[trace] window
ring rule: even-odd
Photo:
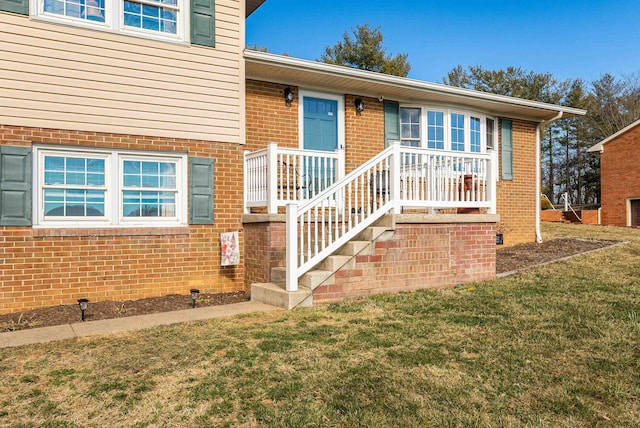
[[[401,137],[401,144],[407,146],[416,147],[420,147],[421,136],[420,129],[420,120],[421,112],[420,108],[400,108],[400,115]]]
[[[451,145],[451,150],[456,151],[465,151],[465,122],[465,117],[463,114],[455,113],[451,113],[450,118]]]
[[[42,187],[45,218],[100,217],[105,218],[105,197],[106,193],[105,172],[105,159],[100,157],[81,157],[76,155],[60,156],[52,155],[44,155],[44,181]]]
[[[470,117],[470,148],[471,152],[479,153],[481,150],[481,122],[479,118],[475,117]]]
[[[185,12],[187,8],[186,0],[31,0],[37,7],[34,15],[47,20],[75,25],[88,26],[92,28],[163,39],[184,40],[186,36],[187,19]]]
[[[495,122],[494,120],[490,118],[486,118],[486,144],[487,150],[491,150],[495,148],[494,139],[494,132]]]
[[[438,111],[427,111],[427,148],[434,149],[444,149],[445,134],[444,121],[444,112]]]
[[[88,150],[37,148],[35,172],[37,179],[37,197],[34,204],[35,224],[62,226],[96,226],[133,225],[137,226],[186,224],[186,155]]]

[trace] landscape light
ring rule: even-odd
[[[82,299],[78,299],[78,303],[81,311],[81,318],[84,323],[85,320],[85,312],[88,306],[89,300],[85,298],[80,298]]]
[[[198,299],[199,295],[199,289],[191,289],[190,292],[191,297],[192,301],[192,308],[195,308],[196,304],[196,300]]]

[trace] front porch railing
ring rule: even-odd
[[[339,149],[334,152],[319,151],[285,148],[279,147],[274,143],[270,143],[267,148],[253,153],[245,152],[244,159],[245,213],[252,207],[266,207],[269,214],[278,213],[278,207],[284,207],[288,203],[308,200],[332,185],[344,176],[344,149]]]

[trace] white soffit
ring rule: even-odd
[[[470,107],[500,116],[528,119],[534,121],[544,121],[554,119],[562,112],[562,117],[581,116],[587,112],[580,109],[492,94],[439,84],[345,67],[250,50],[245,50],[246,78],[301,87],[306,89],[345,94],[349,94],[408,103],[437,103]]]

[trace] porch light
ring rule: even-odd
[[[292,103],[294,99],[294,95],[293,92],[290,87],[288,87],[284,89],[284,98],[286,103],[288,104]]]
[[[191,297],[192,301],[192,308],[195,308],[196,304],[196,300],[198,299],[199,295],[199,289],[191,289],[190,292]]]
[[[355,107],[357,112],[359,113],[363,112],[365,108],[363,100],[360,98],[356,98],[355,101]]]
[[[89,300],[85,298],[78,299],[78,301],[79,307],[81,311],[81,319],[84,323],[85,319],[85,312],[88,306]]]

